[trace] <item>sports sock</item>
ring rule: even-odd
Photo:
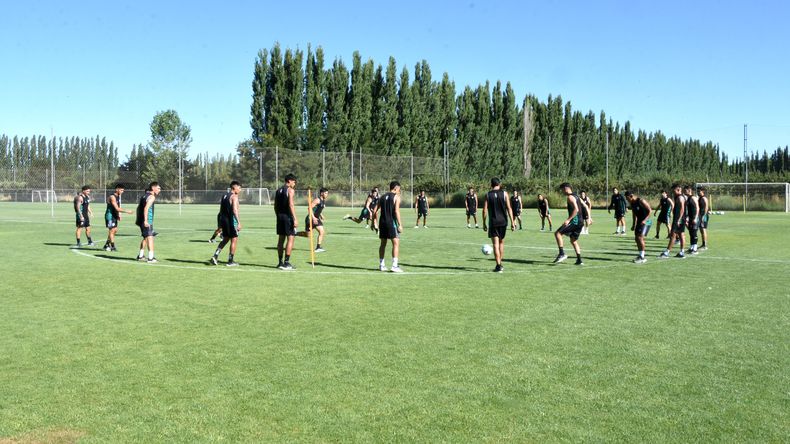
[[[214,255],[213,255],[215,258],[218,257],[221,251],[220,247],[219,249],[218,247],[215,251]]]
[[[576,256],[578,260],[581,260],[581,256],[580,253],[577,253]]]
[[[154,252],[153,250],[149,250],[148,255],[148,259],[151,260],[154,258]]]
[[[115,243],[113,242],[110,243],[111,248],[115,248]]]
[[[563,247],[559,247],[559,253],[560,255],[564,255],[564,249]]]
[[[285,257],[284,262],[289,263],[290,261],[290,255],[285,255]]]
[[[81,244],[81,240],[80,238],[76,238],[76,244],[79,245]]]
[[[140,249],[139,252],[138,257],[144,257],[145,252],[144,249]]]
[[[234,262],[234,254],[229,254],[228,258],[228,262],[230,263]]]
[[[645,254],[645,252],[646,251],[642,250],[639,252],[639,256],[642,258],[644,258]]]
[[[92,243],[92,238],[89,236],[87,237],[88,243]]]
[[[393,267],[398,267],[398,258],[393,258],[392,262],[393,266],[392,264]]]
[[[316,247],[316,249],[320,249],[321,248],[321,244],[317,244]]]
[[[385,266],[385,259],[380,259],[380,266],[383,267]]]

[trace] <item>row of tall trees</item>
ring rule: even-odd
[[[89,170],[103,168],[115,168],[119,165],[117,148],[112,141],[107,141],[106,137],[96,136],[95,138],[61,137],[48,138],[42,135],[35,135],[28,137],[11,136],[4,134],[0,134],[0,168],[7,169],[15,169],[21,171],[32,168],[49,167],[53,152],[55,157],[54,162],[57,169],[84,169]]]

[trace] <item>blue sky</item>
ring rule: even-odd
[[[749,150],[770,150],[790,144],[790,63],[787,26],[790,10],[788,2],[666,1],[508,1],[290,2],[232,1],[218,2],[90,1],[74,2],[48,1],[6,2],[0,9],[4,18],[0,31],[0,133],[26,135],[93,136],[99,134],[115,141],[124,155],[134,143],[145,143],[150,135],[148,126],[155,112],[173,108],[193,130],[192,152],[228,153],[250,134],[249,119],[252,71],[257,51],[279,41],[283,47],[323,46],[329,64],[335,56],[349,62],[354,50],[382,65],[393,55],[401,68],[427,59],[437,80],[447,71],[459,89],[487,81],[510,81],[520,99],[530,92],[544,100],[550,94],[570,100],[575,109],[601,111],[620,123],[630,120],[634,128],[717,142],[732,158],[743,155],[743,124],[749,124]]]

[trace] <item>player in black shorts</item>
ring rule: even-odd
[[[557,256],[554,261],[555,264],[562,262],[567,259],[563,246],[563,235],[568,235],[577,257],[575,265],[583,265],[580,248],[578,241],[583,225],[582,203],[580,197],[573,193],[571,185],[567,182],[560,185],[560,189],[567,197],[568,218],[564,221],[562,225],[555,233],[555,237],[559,251]]]
[[[284,183],[275,193],[274,208],[276,216],[276,229],[278,236],[277,253],[278,251],[278,263],[277,268],[287,271],[295,270],[295,268],[290,262],[290,258],[293,247],[294,239],[298,222],[294,206],[294,190],[297,180],[294,174],[286,174]]]
[[[239,201],[238,196],[241,190],[241,184],[237,181],[232,181],[229,186],[230,191],[223,196],[220,203],[219,222],[222,232],[222,240],[219,244],[210,260],[213,265],[218,265],[218,258],[225,245],[230,244],[227,266],[231,267],[239,265],[234,259],[237,247],[237,242],[239,234],[242,228],[239,217]]]
[[[296,236],[304,237],[308,237],[311,229],[310,227],[312,221],[312,226],[318,233],[317,245],[314,251],[316,253],[326,252],[322,247],[323,240],[325,235],[323,211],[326,205],[326,200],[328,196],[328,189],[322,187],[319,191],[319,195],[316,197],[309,203],[308,214],[305,218],[305,227],[304,231],[300,231]]]
[[[142,239],[140,245],[140,249],[136,260],[141,261],[146,260],[145,255],[145,248],[148,247],[148,263],[154,263],[158,262],[154,254],[154,239],[155,233],[153,224],[154,220],[154,212],[156,198],[162,189],[156,181],[150,183],[145,193],[138,202],[136,213],[136,219],[135,224],[140,227]]]
[[[682,191],[682,187],[678,184],[672,185],[673,193],[673,198],[671,231],[671,235],[666,249],[659,255],[659,259],[664,259],[669,258],[671,250],[674,244],[676,239],[680,241],[680,250],[676,257],[679,258],[685,258],[684,248],[685,248],[686,209],[686,200]]]
[[[343,220],[351,220],[358,224],[363,221],[367,222],[365,228],[369,228],[374,231],[377,230],[377,224],[375,218],[371,217],[375,209],[379,198],[379,187],[374,187],[367,197],[359,216],[357,217],[353,217],[349,215],[344,216]]]
[[[582,234],[589,234],[589,227],[593,222],[591,215],[591,204],[590,200],[585,191],[582,191],[579,196],[585,208],[582,208],[585,210],[583,215],[584,221],[584,226],[582,230]]]
[[[125,189],[123,184],[119,183],[115,187],[115,192],[108,197],[107,199],[105,215],[105,222],[108,229],[108,237],[104,246],[104,251],[117,251],[114,241],[118,229],[118,225],[121,218],[120,213],[133,214],[132,211],[122,209],[122,194],[124,193]]]
[[[707,189],[704,187],[700,187],[697,192],[698,192],[699,211],[700,217],[699,227],[702,240],[701,250],[707,250],[707,233],[709,218],[711,212],[709,199],[707,196]]]
[[[465,197],[465,204],[466,214],[467,228],[471,228],[470,217],[474,219],[475,228],[479,228],[476,216],[476,212],[478,205],[478,200],[477,196],[473,187],[469,187],[468,192]]]
[[[510,204],[514,217],[514,221],[517,221],[518,223],[519,230],[523,230],[522,218],[521,217],[523,205],[521,196],[518,190],[513,190],[513,194],[510,198]]]
[[[88,242],[87,246],[94,246],[91,236],[91,228],[90,219],[92,216],[92,210],[90,207],[91,200],[90,195],[92,190],[90,186],[86,185],[81,188],[81,192],[76,195],[73,200],[73,204],[76,215],[76,248],[81,248],[81,233],[84,228]]]
[[[666,226],[668,239],[671,235],[670,222],[670,214],[672,210],[672,200],[668,196],[667,191],[662,191],[660,202],[657,209],[655,210],[654,215],[658,213],[655,239],[660,239],[660,229],[662,224]]]
[[[612,209],[615,209],[616,228],[615,235],[625,235],[625,225],[626,201],[624,197],[620,194],[618,189],[613,187],[613,193],[611,197],[610,204],[607,209],[610,214]]]
[[[645,251],[645,238],[648,234],[652,223],[650,216],[652,210],[648,202],[640,197],[635,195],[632,192],[626,191],[625,196],[631,206],[632,216],[632,223],[631,230],[634,231],[635,241],[640,254],[632,261],[637,264],[641,264],[646,262]]]
[[[541,231],[545,231],[545,223],[548,219],[549,227],[549,231],[553,230],[549,204],[548,199],[541,194],[538,194],[537,199],[538,211],[541,221]]]
[[[491,185],[492,189],[487,193],[482,212],[483,226],[483,230],[487,230],[489,238],[492,240],[496,265],[493,271],[501,274],[504,270],[502,264],[504,249],[504,241],[509,219],[511,230],[515,230],[515,223],[512,209],[508,193],[501,189],[501,180],[495,177],[491,179]]]
[[[402,233],[402,227],[400,213],[400,194],[401,188],[399,182],[393,180],[389,186],[390,191],[379,198],[377,205],[374,209],[372,218],[379,217],[378,223],[380,243],[379,250],[379,271],[387,271],[384,257],[388,240],[392,242],[392,266],[390,271],[400,274],[403,270],[399,267],[399,234]]]
[[[697,246],[700,215],[698,198],[691,186],[687,185],[684,188],[684,192],[686,199],[687,226],[689,231],[690,239],[690,246],[687,252],[688,254],[697,255],[698,251]]]
[[[421,189],[418,195],[415,199],[414,206],[417,216],[414,228],[419,228],[419,223],[421,217],[423,220],[423,228],[428,228],[426,224],[429,210],[429,205],[427,197],[424,190]]]
[[[223,239],[221,235],[222,233],[221,217],[221,213],[218,213],[216,219],[217,223],[216,228],[208,242],[210,243],[214,243],[216,238],[220,236],[219,242],[220,240],[220,243]]]

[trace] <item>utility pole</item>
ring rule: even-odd
[[[743,201],[744,209],[745,213],[747,208],[748,194],[748,171],[749,165],[748,167],[749,159],[747,153],[747,124],[744,124],[744,162],[745,184],[745,192]]]
[[[606,154],[606,192],[608,192],[609,188],[609,136],[608,131],[607,129],[606,136],[605,150]]]
[[[548,185],[549,193],[551,190],[551,162],[552,164],[551,157],[551,134],[549,134],[548,145]]]

